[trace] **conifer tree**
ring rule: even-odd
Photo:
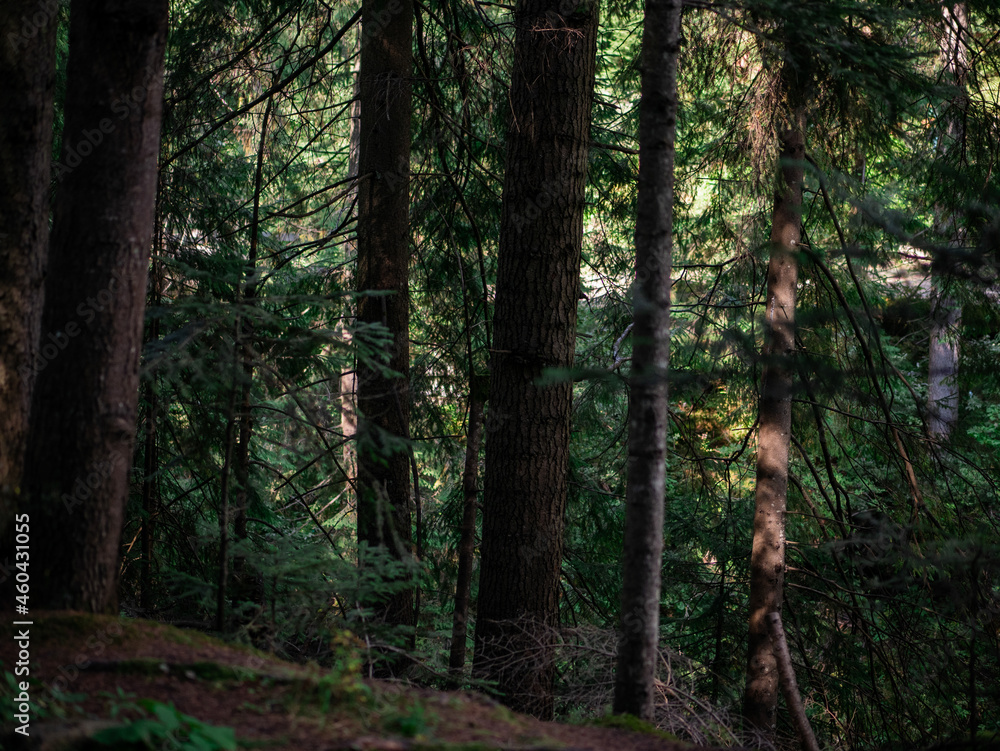
[[[45,607],[117,613],[119,546],[136,426],[139,366],[148,263],[153,226],[168,7],[166,0],[99,1],[72,3],[62,156],[54,171],[59,184],[56,196],[41,330],[43,339],[62,342],[62,349],[39,374],[33,397],[25,470],[24,491],[31,510],[38,565],[32,599]]]
[[[572,383],[565,379],[553,384],[538,383],[547,368],[570,368],[574,359],[590,117],[594,83],[598,11],[597,0],[569,4],[556,0],[519,0],[514,13],[515,37],[497,278],[489,399],[492,429],[487,432],[482,557],[475,641],[474,674],[496,683],[508,706],[550,719],[554,708],[552,693],[555,666],[550,633],[559,623],[558,605],[568,473]]]
[[[669,352],[674,150],[677,114],[677,72],[680,43],[681,2],[677,0],[647,0],[644,17],[639,146],[640,155],[635,242],[636,252],[633,297],[633,352],[629,402],[629,455],[623,561],[622,618],[615,683],[614,711],[648,719],[653,716],[654,682],[658,657],[660,590],[663,540],[663,507],[668,410],[667,391]]]

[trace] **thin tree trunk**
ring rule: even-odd
[[[25,467],[25,492],[31,507],[34,546],[32,602],[41,607],[117,613],[119,544],[135,435],[139,368],[149,252],[154,221],[164,52],[168,12],[167,0],[76,0],[72,3],[62,159],[55,172],[61,183],[56,196],[41,338],[66,337],[66,347],[40,372],[34,393]]]
[[[452,637],[449,661],[449,669],[454,677],[459,677],[465,664],[468,614],[470,603],[472,576],[475,560],[475,542],[478,490],[478,466],[483,427],[484,403],[488,393],[488,381],[484,383],[485,378],[474,377],[470,387],[466,452],[463,476],[463,512],[458,553],[458,567]]]
[[[748,658],[743,714],[749,724],[768,733],[774,732],[779,689],[777,664],[765,617],[781,610],[785,564],[785,517],[787,497],[793,373],[795,306],[798,268],[797,255],[801,232],[801,214],[805,148],[804,141],[805,123],[804,110],[796,109],[788,126],[780,134],[780,160],[773,213],[765,315],[765,339],[759,417],[755,504],[750,580]],[[790,76],[788,64],[782,74]]]
[[[779,612],[769,612],[766,621],[773,644],[777,662],[781,689],[802,747],[803,751],[819,751],[819,747],[805,712],[804,706],[799,693],[789,650],[781,618]]]
[[[959,354],[958,331],[961,319],[961,305],[945,291],[948,276],[936,272],[940,261],[932,264],[932,303],[928,370],[928,431],[931,437],[940,440],[948,440],[958,420],[959,398],[958,382]],[[963,148],[965,137],[963,116],[965,107],[964,85],[968,72],[968,51],[967,47],[968,11],[964,2],[942,8],[944,30],[940,44],[940,54],[948,76],[957,88],[945,126],[942,151],[952,148]],[[965,230],[959,225],[957,213],[938,206],[938,232],[945,237],[952,248],[961,248],[965,242]]]
[[[413,0],[364,0],[360,87],[361,110],[357,285],[358,292],[378,291],[386,294],[358,297],[357,317],[360,324],[382,324],[391,335],[387,366],[398,375],[391,375],[365,362],[359,362],[357,384],[358,431],[357,435],[358,479],[357,519],[359,544],[384,548],[399,561],[411,558],[410,468],[408,452],[398,442],[408,439],[409,407],[408,275],[409,263],[409,178]],[[413,589],[408,587],[372,603],[381,619],[391,624],[414,625]]]
[[[354,438],[357,427],[356,402],[356,372],[353,366],[351,370],[342,373],[339,380],[339,391],[341,402],[341,413],[340,428],[344,439],[342,455],[343,467],[348,485],[355,481],[357,472]],[[355,180],[352,196],[356,201],[360,142],[360,53],[354,64],[354,100],[351,106],[351,118],[349,136],[349,154],[348,175]],[[349,326],[343,325],[340,331],[341,341],[348,350],[353,338]],[[348,260],[356,256],[356,246],[352,243],[346,245]],[[345,314],[345,320],[351,320],[353,311],[347,310]],[[350,286],[350,276],[345,282]],[[352,303],[348,300],[346,305],[351,307]],[[361,37],[359,32],[358,44],[360,45]]]
[[[11,0],[0,3],[0,106],[0,224],[0,540],[10,541],[9,529],[18,510],[32,390],[36,375],[59,352],[64,338],[39,342],[43,298],[42,283],[48,248],[49,190],[55,71],[55,48],[58,2],[43,7],[37,0]],[[34,16],[44,8],[43,24],[35,25]]]
[[[226,415],[226,424],[223,448],[223,463],[220,480],[219,525],[219,564],[216,594],[216,630],[220,632],[225,631],[227,625],[226,608],[228,595],[230,530],[232,470],[236,431],[236,397],[237,391],[236,380],[239,370],[238,361],[239,342],[234,340],[233,366],[232,371],[233,380]]]
[[[571,10],[560,0],[519,0],[514,14],[516,32],[510,100],[511,109],[500,233],[490,391],[491,430],[487,442],[480,585],[475,640],[474,675],[497,682],[498,691],[507,705],[543,718],[552,718],[555,666],[550,631],[559,624],[558,604],[568,472],[572,384],[568,379],[545,386],[537,382],[547,368],[571,368],[574,357],[590,116],[594,82],[598,8],[597,2],[576,3]]]
[[[622,617],[615,678],[614,712],[652,719],[659,629],[668,403],[669,335],[675,135],[677,112],[677,76],[682,0],[647,0],[644,20],[640,114],[640,157],[635,238],[636,254],[636,277],[633,302],[633,351],[629,409],[629,449],[623,560]]]
[[[253,421],[251,399],[255,365],[254,326],[251,310],[257,303],[258,291],[258,254],[260,203],[267,132],[274,99],[268,99],[263,116],[255,170],[253,203],[245,278],[242,288],[242,305],[244,309],[239,318],[239,350],[241,365],[240,400],[237,416],[239,426],[234,467],[235,488],[234,523],[234,536],[239,545],[247,540],[247,512],[250,478],[250,447],[253,431]],[[235,598],[248,598],[258,601],[260,596],[247,580],[248,575],[245,556],[242,550],[234,558],[233,572],[236,591]]]
[[[153,568],[155,519],[158,511],[158,484],[155,477],[159,465],[156,432],[159,404],[155,373],[150,375],[144,386],[146,410],[144,425],[143,476],[141,496],[142,522],[140,540],[142,564],[140,575],[140,608],[147,614],[153,607]],[[154,257],[151,267],[150,306],[159,306],[161,302],[159,264]],[[150,320],[149,339],[153,342],[159,341],[160,333],[160,320],[158,316]],[[158,231],[158,243],[161,235]]]

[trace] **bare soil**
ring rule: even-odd
[[[226,643],[197,632],[149,621],[71,613],[34,613],[30,630],[30,694],[38,708],[30,723],[30,743],[12,732],[12,716],[1,717],[0,745],[10,748],[95,748],[87,739],[96,729],[129,721],[143,715],[135,706],[140,699],[154,699],[210,725],[233,727],[240,747],[296,751],[363,749],[390,751],[406,749],[554,749],[644,751],[674,751],[693,747],[650,734],[602,727],[545,722],[511,712],[483,695],[465,692],[444,692],[380,681],[362,680],[350,665],[339,671],[288,663],[266,653]],[[0,632],[0,670],[13,672],[17,658],[12,615],[5,614]],[[7,681],[1,681],[0,691],[9,692]]]

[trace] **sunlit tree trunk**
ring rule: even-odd
[[[42,282],[48,248],[49,188],[51,161],[56,28],[58,5],[54,0],[38,26],[33,19],[41,7],[37,0],[12,0],[0,4],[0,190],[0,541],[10,542],[9,528],[18,509],[32,386],[37,373],[49,362],[48,354],[58,354],[60,341],[38,341],[42,309]]]
[[[547,719],[553,715],[554,658],[548,630],[558,625],[558,602],[568,470],[572,383],[566,379],[545,386],[538,382],[546,368],[570,368],[574,358],[590,116],[594,82],[598,7],[596,2],[566,3],[556,0],[519,0],[514,13],[515,36],[497,278],[489,403],[492,428],[487,436],[480,582],[475,640],[474,675],[496,682],[504,703]]]
[[[928,432],[934,438],[947,441],[958,420],[959,399],[958,384],[959,354],[958,331],[961,319],[961,305],[945,291],[947,276],[935,272],[939,262],[932,265],[932,301],[928,371]],[[943,7],[943,31],[940,42],[940,52],[948,78],[956,88],[944,129],[942,153],[953,147],[961,149],[965,140],[964,123],[965,96],[963,91],[968,71],[968,12],[964,3]],[[938,207],[938,231],[953,248],[961,248],[965,241],[965,233],[955,212]]]
[[[356,387],[358,418],[357,445],[358,477],[357,519],[359,543],[386,549],[402,561],[411,557],[410,469],[408,453],[401,443],[409,437],[409,297],[408,293],[409,249],[409,177],[413,8],[411,0],[363,0],[360,84],[361,118],[359,153],[357,290],[382,294],[358,297],[357,316],[359,324],[383,324],[391,336],[387,365],[394,375],[360,360]],[[412,625],[414,620],[413,590],[405,589],[374,603],[380,617],[390,624]]]
[[[629,450],[623,561],[622,619],[615,679],[614,711],[648,719],[652,718],[659,629],[668,402],[670,280],[672,229],[674,148],[677,112],[677,74],[682,0],[647,0],[644,19],[639,146],[640,155],[635,239],[636,253],[636,277],[633,290],[633,350],[629,408]]]
[[[357,427],[356,404],[356,372],[352,364],[350,370],[342,372],[339,379],[339,391],[341,403],[340,428],[344,440],[342,454],[343,469],[346,481],[350,483],[355,480],[357,471],[354,439]],[[357,56],[354,68],[354,93],[355,99],[352,103],[349,136],[349,153],[348,176],[356,181],[358,177],[360,138],[360,55]],[[353,338],[349,327],[345,325],[340,328],[341,341],[346,347],[350,347]],[[348,261],[356,256],[356,246],[350,242],[347,246]],[[355,201],[357,196],[357,182],[351,191]],[[345,313],[345,321],[349,321],[352,315],[353,311]],[[353,304],[348,301],[347,305],[353,309]],[[347,283],[350,287],[350,280],[348,276]]]
[[[785,565],[785,516],[787,500],[792,392],[794,367],[791,361],[795,348],[795,309],[798,266],[797,255],[801,232],[805,117],[802,108],[796,108],[780,133],[780,149],[770,243],[771,255],[768,267],[762,378],[759,412],[755,502],[750,577],[748,659],[743,714],[749,724],[766,732],[774,732],[779,691],[777,663],[765,618],[768,613],[781,611]],[[787,88],[790,65],[786,65],[783,74]]]
[[[135,436],[139,369],[148,262],[154,216],[168,3],[164,0],[74,0],[72,5],[62,157],[54,172],[60,183],[56,197],[42,324],[42,341],[64,337],[65,347],[39,374],[34,394],[25,466],[25,492],[32,514],[32,601],[36,606],[117,613],[119,545]]]

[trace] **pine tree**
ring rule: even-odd
[[[498,265],[489,400],[491,429],[487,434],[482,556],[475,642],[474,675],[498,682],[498,690],[508,706],[546,718],[552,718],[554,666],[550,630],[559,624],[558,604],[567,485],[572,383],[566,380],[544,386],[538,382],[547,368],[571,368],[574,358],[591,103],[594,83],[598,7],[596,1],[569,6],[558,0],[519,0],[513,16],[516,28]]]
[[[64,347],[39,375],[33,397],[25,470],[25,494],[31,509],[40,572],[32,599],[45,607],[116,613],[120,534],[128,489],[137,412],[139,366],[148,261],[153,229],[168,3],[164,0],[133,0],[129,2],[74,2],[71,10],[70,43],[62,157],[55,170],[59,186],[56,197],[42,323],[42,339],[64,343]]]
[[[623,561],[622,618],[615,683],[614,711],[650,719],[653,713],[655,672],[658,661],[660,589],[663,541],[663,508],[668,409],[667,380],[669,361],[674,148],[677,116],[677,72],[680,43],[681,1],[647,0],[644,21],[639,143],[640,157],[636,221],[633,350],[629,413],[629,457]]]

